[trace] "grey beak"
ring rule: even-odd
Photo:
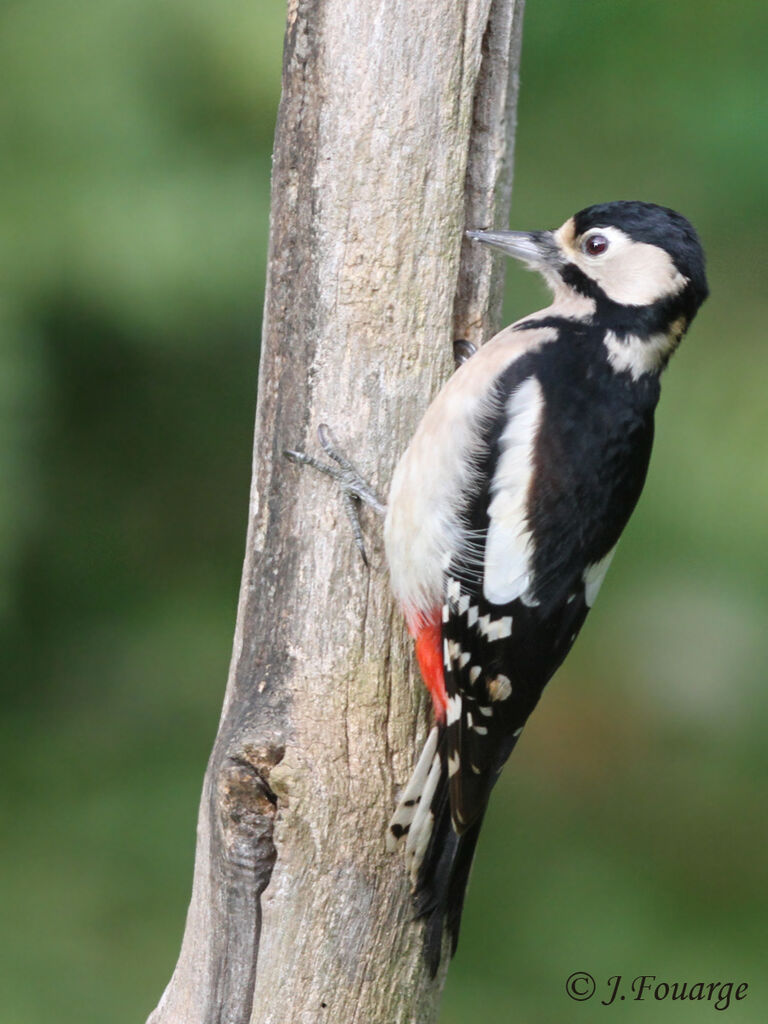
[[[563,262],[563,257],[560,249],[555,240],[553,231],[543,231],[524,232],[516,231],[489,231],[467,230],[466,235],[470,240],[478,241],[498,249],[506,254],[529,264],[534,267],[556,267]]]

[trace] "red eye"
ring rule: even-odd
[[[595,234],[588,237],[582,244],[582,249],[587,255],[596,256],[603,254],[607,249],[609,245],[609,240],[603,235],[599,234]]]

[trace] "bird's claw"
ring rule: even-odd
[[[350,524],[357,548],[365,565],[370,565],[365,546],[359,515],[359,506],[362,501],[379,514],[384,514],[387,509],[376,493],[357,468],[341,450],[329,426],[323,423],[318,426],[318,441],[332,463],[322,462],[315,457],[306,453],[291,449],[284,450],[284,455],[296,463],[310,466],[319,472],[330,477],[336,481],[341,491],[342,505]]]
[[[477,346],[473,343],[465,339],[458,339],[453,342],[454,365],[456,369],[473,356],[477,351]]]

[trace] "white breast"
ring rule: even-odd
[[[385,528],[385,543],[393,591],[411,621],[430,613],[442,603],[443,575],[450,559],[467,541],[461,521],[461,496],[471,484],[472,455],[493,397],[493,384],[504,369],[521,356],[556,338],[556,331],[551,328],[538,328],[522,331],[507,328],[485,345],[451,377],[427,411],[394,473],[389,496]]]

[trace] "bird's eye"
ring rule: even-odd
[[[604,235],[598,234],[593,234],[584,240],[582,244],[582,249],[588,256],[598,256],[604,253],[607,249],[609,245],[609,241]]]

